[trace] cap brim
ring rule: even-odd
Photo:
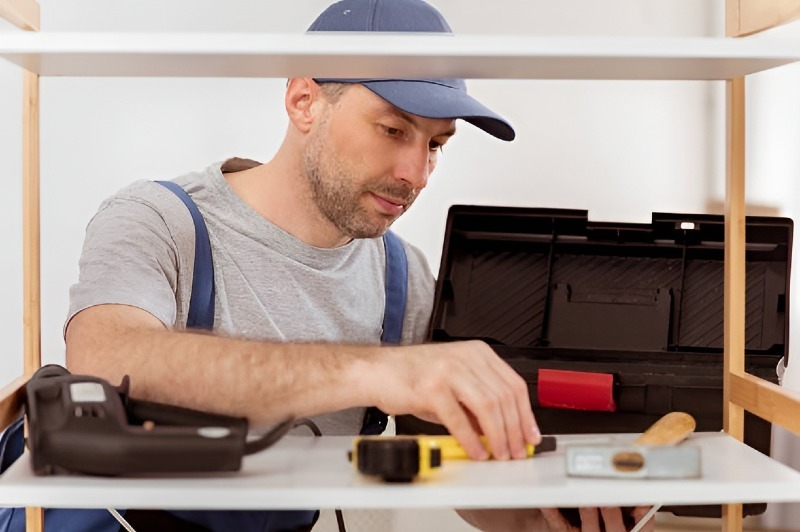
[[[470,123],[501,140],[510,141],[515,138],[515,131],[507,121],[470,96],[465,91],[432,81],[420,80],[373,80],[358,82],[403,111],[416,115],[429,118],[460,118]]]

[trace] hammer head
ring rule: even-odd
[[[699,478],[701,474],[701,456],[699,447],[688,445],[681,446],[570,446],[566,447],[567,459],[567,476],[615,478],[646,478],[669,479]]]

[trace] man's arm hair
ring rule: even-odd
[[[274,423],[289,416],[300,417],[366,404],[365,387],[352,384],[366,378],[369,353],[375,354],[377,347],[359,346],[270,343],[218,336],[200,332],[167,330],[160,321],[144,310],[124,305],[98,305],[79,312],[70,322],[66,331],[67,363],[72,373],[97,375],[116,385],[127,373],[131,378],[131,394],[137,398],[219,413],[246,417],[254,424]]]

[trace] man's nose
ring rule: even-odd
[[[414,189],[419,190],[423,189],[427,184],[430,173],[432,169],[431,152],[427,145],[421,146],[414,146],[402,151],[396,164],[395,177],[409,183]]]

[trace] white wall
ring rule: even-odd
[[[22,230],[20,205],[21,201],[22,143],[21,135],[22,113],[22,75],[19,68],[0,60],[0,237],[3,246],[0,252],[0,300],[0,338],[4,339],[0,353],[0,387],[22,372],[22,343],[21,336],[22,314]],[[15,31],[11,25],[0,18],[0,31]]]
[[[594,220],[648,221],[652,211],[704,212],[709,201],[723,198],[724,160],[723,84],[702,82],[472,81],[470,92],[515,123],[519,139],[509,144],[493,139],[464,123],[446,149],[435,175],[409,215],[397,222],[396,229],[424,250],[436,274],[447,208],[453,203],[470,203],[588,209]],[[102,199],[134,179],[166,179],[232,155],[267,160],[279,144],[286,124],[282,107],[283,80],[207,79],[90,79],[46,78],[41,81],[42,205],[42,345],[44,362],[63,362],[62,324],[67,310],[68,287],[77,279],[77,263],[85,225]],[[458,33],[508,33],[596,35],[719,35],[723,29],[722,0],[434,0]],[[251,0],[228,1],[194,0],[41,0],[43,31],[303,31],[329,0],[298,0],[282,3]],[[6,348],[0,351],[0,385],[21,372],[20,165],[21,76],[17,68],[0,62],[0,177],[0,234],[5,245],[0,262],[0,331]],[[752,115],[748,192],[757,203],[776,205],[790,217],[798,209],[800,190],[795,179],[800,163],[797,93],[798,81],[777,86],[764,74],[751,83],[765,85],[752,97],[759,114]],[[424,529],[405,514],[402,529]],[[0,31],[17,31],[1,21]]]
[[[436,273],[447,207],[455,202],[590,209],[592,219],[647,221],[652,211],[702,212],[710,184],[721,175],[713,151],[716,82],[540,82],[472,81],[470,91],[515,123],[519,139],[509,144],[491,138],[465,123],[446,150],[436,173],[411,213],[397,224],[398,231],[423,248]],[[232,155],[268,159],[278,145],[286,124],[282,108],[283,80],[221,79],[185,79],[43,78],[41,82],[42,212],[42,346],[44,362],[63,361],[62,325],[68,306],[68,288],[75,280],[84,228],[100,201],[133,179],[166,179]],[[440,0],[435,2],[459,33],[507,32],[512,33],[641,35],[705,35],[717,31],[716,0],[621,0],[526,1]],[[42,30],[51,31],[302,31],[329,0],[308,0],[284,4],[278,12],[270,2],[170,1],[42,0]],[[10,252],[2,263],[4,285],[2,331],[8,350],[0,358],[0,375],[7,381],[18,373],[21,344],[18,338],[21,269],[16,254]],[[18,131],[19,74],[15,66],[0,65],[1,136],[4,140],[1,155],[7,181],[18,187],[19,164]],[[3,228],[19,228],[18,191],[3,185]]]

